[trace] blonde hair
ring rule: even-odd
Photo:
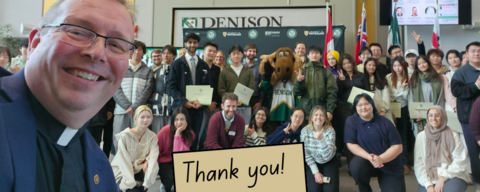
[[[40,25],[40,27],[46,24],[52,23],[62,12],[63,11],[60,7],[63,2],[65,2],[65,0],[57,0],[49,9],[42,19]],[[132,25],[135,23],[136,19],[135,14],[136,16],[136,9],[134,4],[133,4],[128,0],[115,0],[115,1],[120,3],[126,8],[129,13],[132,20]]]
[[[138,107],[135,111],[134,117],[134,121],[136,122],[138,117],[139,117],[140,113],[144,111],[148,111],[152,117],[153,115],[152,110],[146,105],[142,105]]]
[[[308,125],[307,127],[312,129],[314,132],[314,124],[312,120],[312,119],[314,116],[315,112],[319,110],[322,111],[323,114],[325,118],[325,121],[321,129],[325,132],[328,127],[332,127],[332,125],[329,119],[328,118],[327,113],[325,108],[319,105],[313,107],[310,113],[310,115]]]
[[[220,65],[214,62],[214,64],[219,65],[222,71],[227,65],[226,64],[226,57],[224,52],[220,50],[218,50],[216,54],[221,53],[223,55],[224,59],[222,60],[224,60],[222,64],[220,64]]]

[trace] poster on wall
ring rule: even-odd
[[[396,9],[392,11],[397,15],[399,25],[433,25],[435,20],[436,13],[438,12],[439,16],[439,24],[453,24],[455,25],[459,23],[458,0],[438,0],[438,8],[435,0],[398,0]],[[393,2],[391,6],[395,6]]]
[[[319,6],[317,7],[280,7],[230,8],[173,8],[172,44],[178,47],[183,45],[183,38],[182,31],[185,29],[196,29],[241,28],[255,28],[264,27],[269,28],[307,26],[326,26],[326,21],[325,17],[326,13],[326,6]]]
[[[203,29],[197,29],[185,28],[182,34],[193,33],[197,34],[202,38],[198,45],[201,47],[208,41],[218,44],[220,50],[227,54],[232,45],[239,45],[242,47],[249,43],[254,43],[257,47],[257,58],[264,54],[271,54],[281,47],[288,47],[294,50],[297,42],[304,42],[306,45],[307,51],[310,46],[315,45],[323,48],[325,44],[325,38],[326,26],[319,26],[317,27],[284,27],[270,28],[266,27],[254,28],[225,28]],[[341,25],[333,26],[333,33],[335,49],[341,53],[344,53],[345,26]],[[227,58],[227,63],[231,61]]]

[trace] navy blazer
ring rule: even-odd
[[[184,56],[181,57],[173,62],[171,67],[169,76],[169,80],[167,84],[168,93],[174,100],[172,107],[174,109],[178,107],[184,106],[184,105],[188,100],[185,98],[186,94],[186,85],[193,85],[192,77],[189,65]],[[204,62],[200,57],[196,56],[198,60],[196,67],[196,85],[210,85],[210,70],[207,63]]]
[[[13,191],[18,192],[31,192],[35,191],[36,181],[36,141],[37,135],[36,124],[28,95],[29,90],[25,80],[24,69],[12,76],[3,76],[0,80],[0,191],[5,192]],[[94,192],[101,191],[118,191],[111,166],[103,151],[99,147],[89,132],[86,130],[81,138],[83,142],[85,170],[85,179],[88,191]]]

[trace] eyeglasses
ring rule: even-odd
[[[358,107],[371,106],[371,104],[369,103],[358,103],[357,106]]]
[[[368,57],[373,56],[369,53],[362,53],[361,56],[366,56]]]
[[[117,55],[131,55],[136,48],[134,44],[124,39],[113,37],[108,37],[100,35],[96,33],[89,29],[80,26],[69,24],[62,23],[60,24],[47,24],[42,26],[42,28],[51,28],[58,27],[61,29],[58,31],[66,33],[67,37],[60,40],[70,44],[77,46],[81,46],[85,47],[90,45],[99,37],[105,38],[105,46],[108,50]]]
[[[439,118],[440,116],[440,114],[430,114],[426,115],[430,118],[432,117]]]

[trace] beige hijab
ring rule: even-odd
[[[431,179],[438,179],[438,174],[437,167],[441,167],[441,163],[452,163],[452,154],[455,147],[455,143],[451,129],[447,125],[447,117],[446,113],[443,108],[437,105],[433,105],[435,106],[430,107],[427,113],[432,109],[436,109],[440,113],[441,117],[441,124],[439,128],[435,130],[431,125],[429,121],[425,127],[426,143],[426,154],[425,161],[427,172],[427,176]]]

